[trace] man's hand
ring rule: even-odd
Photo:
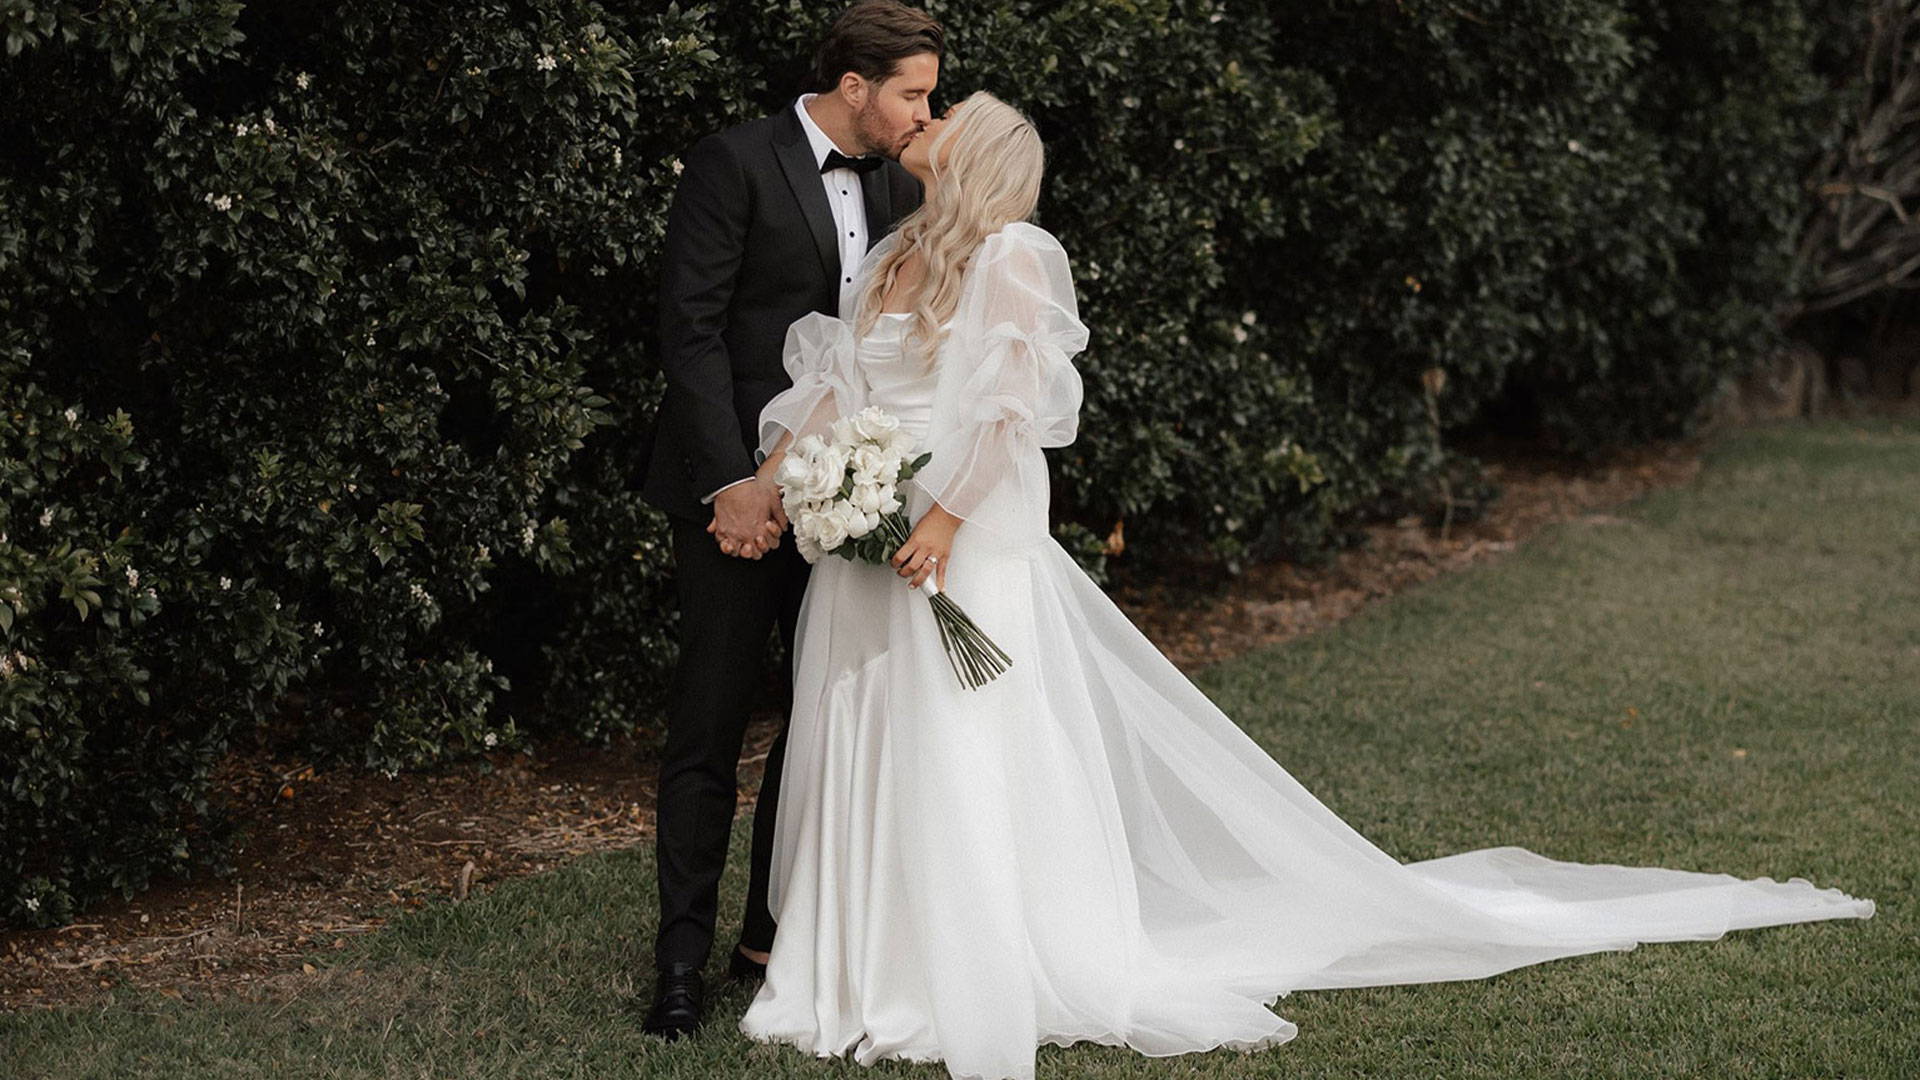
[[[752,482],[736,484],[721,491],[713,500],[714,516],[706,530],[714,535],[723,553],[744,558],[757,559],[776,546],[786,523],[778,492],[770,477],[757,473]]]

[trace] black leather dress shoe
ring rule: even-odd
[[[766,973],[766,965],[747,956],[736,947],[729,958],[728,973],[731,978],[738,980],[757,979],[764,980]]]
[[[704,985],[699,966],[690,963],[676,962],[659,971],[654,1002],[643,1024],[643,1031],[662,1036],[670,1041],[691,1035],[701,1023],[704,1000]]]

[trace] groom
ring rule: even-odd
[[[661,918],[655,945],[656,991],[643,1029],[673,1039],[695,1030],[705,1002],[702,974],[715,934],[717,895],[736,804],[737,768],[749,707],[759,685],[769,631],[777,623],[790,659],[808,567],[793,546],[778,543],[784,520],[775,484],[755,470],[759,412],[789,384],[781,354],[788,325],[810,312],[851,315],[855,269],[867,250],[921,202],[918,184],[896,161],[903,148],[927,123],[945,41],[942,27],[925,13],[892,0],[861,0],[838,17],[815,55],[813,79],[819,90],[768,116],[704,138],[688,152],[668,220],[659,297],[659,359],[667,381],[642,496],[669,515],[681,626],[680,657],[671,692],[657,798],[656,846]],[[753,823],[751,869],[742,938],[728,959],[733,977],[763,976],[775,929],[766,894],[786,730],[784,723],[768,754]]]

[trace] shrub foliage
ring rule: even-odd
[[[97,895],[223,858],[207,799],[211,770],[231,745],[284,729],[308,751],[396,771],[558,730],[593,739],[655,726],[675,645],[664,522],[633,490],[660,384],[649,341],[656,257],[682,151],[702,134],[785,105],[833,9],[779,0],[689,6],[560,0],[429,5],[49,0],[0,9],[0,490],[0,921],[51,925]],[[1356,515],[1423,502],[1451,458],[1442,438],[1499,417],[1583,449],[1683,431],[1704,393],[1770,342],[1799,205],[1797,178],[1828,135],[1836,92],[1818,72],[1842,66],[1853,32],[1806,0],[1498,0],[1477,4],[1304,0],[1280,14],[1264,0],[929,2],[952,32],[941,97],[987,87],[1033,113],[1050,147],[1042,219],[1072,253],[1092,334],[1081,441],[1055,458],[1061,539],[1097,573],[1113,526],[1149,553],[1198,547],[1223,561],[1326,547]]]

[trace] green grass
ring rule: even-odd
[[[1200,684],[1299,778],[1375,842],[1406,860],[1507,843],[1570,859],[1810,878],[1879,901],[1877,918],[1739,932],[1717,942],[1658,945],[1555,962],[1476,982],[1295,994],[1280,1007],[1302,1030],[1294,1043],[1251,1056],[1227,1052],[1157,1060],[1106,1047],[1044,1048],[1038,1058],[1042,1077],[1920,1077],[1920,950],[1912,899],[1920,871],[1920,425],[1880,422],[1758,428],[1721,441],[1696,484],[1650,497],[1607,522],[1551,529],[1506,560],[1446,578],[1379,605],[1331,631],[1208,669]],[[25,1076],[942,1077],[939,1066],[858,1067],[749,1043],[735,1031],[746,992],[723,990],[700,1038],[670,1048],[637,1034],[655,912],[649,852],[602,855],[400,919],[382,933],[314,959],[326,967],[272,999],[195,1005],[123,990],[101,1006],[0,1016],[0,1074]],[[746,871],[743,818],[722,910],[737,915]]]

